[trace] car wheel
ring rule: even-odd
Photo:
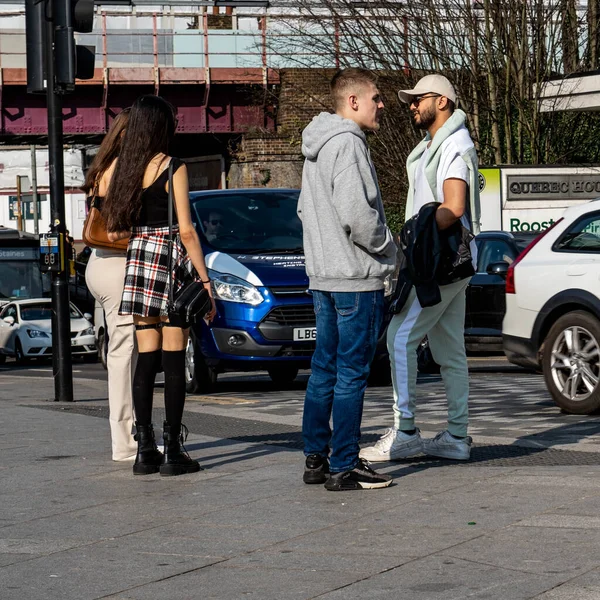
[[[197,339],[193,331],[190,331],[186,350],[185,363],[186,389],[188,393],[195,394],[205,394],[213,392],[217,383],[217,371],[212,367],[207,365],[197,342]]]
[[[288,385],[292,383],[296,378],[298,374],[299,369],[297,367],[290,365],[280,365],[267,370],[271,379],[275,384],[282,385]]]
[[[107,338],[104,330],[101,330],[98,335],[97,345],[98,347],[98,352],[101,364],[107,370],[107,357],[108,347]]]
[[[372,363],[368,380],[368,386],[375,387],[387,386],[391,384],[391,370],[389,357],[388,355],[375,359]]]
[[[15,359],[17,364],[23,364],[26,362],[26,358],[24,354],[20,340],[16,337],[15,344]]]
[[[6,361],[6,355],[2,354],[0,354],[0,365],[5,363]]]
[[[419,345],[417,349],[417,367],[419,372],[423,374],[440,374],[440,366],[435,362],[429,344],[428,339],[426,337]]]
[[[557,405],[567,412],[574,414],[590,414],[600,410],[600,323],[595,317],[585,311],[574,311],[559,318],[550,330],[544,342],[544,352],[542,358],[542,367],[546,385]]]

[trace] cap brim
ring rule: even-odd
[[[400,100],[401,101],[407,104],[410,104],[413,98],[418,95],[417,91],[413,89],[409,90],[402,90],[398,91],[398,96]]]

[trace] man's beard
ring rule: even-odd
[[[420,129],[427,130],[435,122],[436,116],[436,111],[434,106],[431,106],[429,109],[419,114],[420,120],[418,123],[415,118],[415,125]],[[417,115],[413,115],[413,119],[414,117]]]

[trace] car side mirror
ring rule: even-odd
[[[9,325],[11,326],[14,325],[15,321],[14,317],[10,316],[6,316],[8,317],[4,317],[3,321]]]
[[[92,316],[90,313],[84,313],[84,318],[91,321],[93,317]]]
[[[506,278],[509,266],[508,262],[502,261],[498,262],[492,263],[488,265],[486,270],[487,274],[493,275],[497,275],[503,278]]]

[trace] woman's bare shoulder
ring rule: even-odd
[[[98,194],[101,196],[105,196],[108,190],[109,184],[116,167],[117,162],[118,158],[115,158],[109,167],[103,173],[98,184]]]

